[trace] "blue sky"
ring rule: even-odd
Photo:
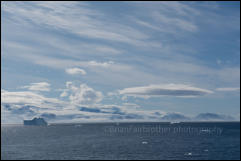
[[[23,119],[35,116],[55,116],[49,121],[58,121],[73,122],[77,121],[158,120],[167,115],[172,116],[176,114],[191,118],[201,113],[212,113],[226,118],[229,116],[239,120],[240,114],[240,2],[1,2],[2,6],[1,67],[1,94],[2,122],[18,122]]]

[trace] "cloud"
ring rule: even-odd
[[[172,113],[167,113],[163,115],[161,115],[161,120],[172,121],[187,121],[191,120],[191,118],[184,115],[180,113],[174,112],[170,112]]]
[[[24,119],[32,119],[33,117],[37,117],[41,116],[42,113],[44,113],[52,111],[53,113],[59,110],[64,110],[70,106],[69,104],[56,98],[49,98],[42,95],[41,94],[30,91],[22,91],[12,92],[5,90],[1,90],[1,120],[5,123],[22,123],[23,118]]]
[[[50,91],[50,84],[46,82],[40,82],[38,83],[31,83],[31,84],[27,86],[23,86],[22,88],[25,88],[32,91]]]
[[[137,108],[139,108],[139,106],[135,104],[132,104],[126,103],[122,105],[107,105],[97,104],[90,106],[77,106],[77,109],[80,111],[95,113],[111,114],[116,115],[125,115],[129,113],[129,114],[131,113],[135,113]]]
[[[41,95],[28,91],[13,92],[3,91],[5,92],[1,92],[1,97],[2,101],[0,102],[5,103],[24,103],[22,104],[26,103],[41,104],[44,99],[45,101],[45,98]]]
[[[110,116],[110,119],[113,120],[133,120],[131,121],[139,120],[143,120],[144,118],[144,116],[137,114],[128,114],[124,115],[114,115]]]
[[[195,117],[194,120],[205,121],[211,121],[209,120],[216,121],[232,121],[236,120],[232,117],[227,115],[218,114],[214,113],[201,113]]]
[[[118,67],[116,63],[112,61],[98,61],[94,60],[88,61],[83,61],[76,59],[68,59],[70,58],[62,59],[60,58],[47,56],[34,54],[30,53],[23,53],[21,57],[30,62],[34,64],[36,64],[53,68],[58,69],[65,69],[72,68],[72,66],[75,66],[76,68],[81,67],[82,69],[82,67],[90,69],[94,69],[98,68],[109,69],[110,67],[114,67],[116,66]],[[10,45],[11,47],[9,48],[13,48],[15,47]]]
[[[91,97],[91,99],[89,99],[78,93],[89,91],[96,93],[93,89],[87,86],[82,84],[78,87],[74,86],[71,82],[67,82],[66,86],[73,98],[74,97],[80,96],[78,101],[73,103],[70,97],[70,102],[65,102],[55,99],[51,98],[47,98],[39,94],[24,91],[20,92],[9,92],[6,90],[1,90],[2,93],[1,96],[2,101],[1,102],[2,119],[1,120],[5,123],[20,123],[24,119],[30,119],[34,117],[43,117],[51,122],[79,122],[112,121],[224,121],[235,120],[233,117],[226,115],[211,113],[202,113],[195,117],[190,117],[178,112],[166,112],[158,110],[144,110],[140,109],[138,105],[130,103],[126,103],[122,105],[104,105],[96,103],[96,98]],[[85,106],[80,106],[80,104],[86,103],[87,98],[87,103],[91,103]]]
[[[104,62],[100,63],[102,62],[90,61],[88,62],[88,66],[92,66],[103,67],[108,67],[113,64],[115,63],[112,61]]]
[[[22,91],[12,92],[5,90],[1,90],[1,104],[7,104],[26,105],[30,105],[35,106],[41,108],[49,108],[54,109],[60,107],[61,103],[63,105],[65,105],[65,103],[55,98],[48,98],[38,93],[37,93],[30,91]]]
[[[98,91],[96,91],[92,88],[88,86],[85,84],[80,84],[80,86],[78,87],[72,84],[74,83],[70,82],[66,82],[66,89],[64,91],[61,95],[61,97],[64,97],[69,96],[69,99],[72,104],[78,105],[95,104],[99,102],[103,99],[103,95],[102,92]]]
[[[124,95],[140,97],[146,97],[165,96],[176,96],[183,97],[198,96],[202,96],[204,95],[213,93],[212,91],[204,89],[194,87],[186,85],[178,84],[168,84],[164,85],[153,85],[138,87],[126,88],[122,90],[119,90],[119,94]]]
[[[19,23],[24,24],[30,26],[38,25],[43,26],[43,24],[45,28],[53,28],[77,35],[80,37],[91,39],[100,39],[110,41],[115,41],[129,44],[134,45],[145,45],[145,43],[141,40],[148,37],[148,36],[134,28],[133,27],[120,24],[108,20],[109,15],[99,11],[97,9],[86,3],[85,4],[78,2],[59,2],[55,3],[41,2],[34,3],[28,2],[23,3],[19,2],[13,3],[9,3],[5,2],[2,7],[3,11],[15,15],[11,18],[17,21],[14,23]]]
[[[155,12],[154,11],[153,16],[156,20],[157,21],[159,21],[163,23],[162,25],[165,25],[167,27],[172,28],[174,27],[173,31],[174,30],[185,30],[190,32],[194,32],[197,31],[197,26],[195,25],[191,22],[184,19],[168,17],[157,12]]]
[[[55,57],[50,56],[46,56],[36,53],[31,50],[31,52],[26,52],[31,49],[24,50],[21,48],[29,47],[26,45],[14,45],[10,42],[4,44],[9,48],[16,50],[12,52],[8,52],[8,56],[12,53],[12,57],[16,56],[20,59],[24,59],[31,63],[56,69],[63,69],[70,68],[74,66],[78,68],[85,68],[92,72],[87,76],[90,76],[93,80],[97,79],[103,84],[110,84],[114,85],[119,88],[124,82],[126,86],[135,84],[142,85],[146,82],[148,82],[151,84],[155,84],[159,82],[173,82],[177,83],[181,81],[189,82],[193,82],[204,85],[205,82],[209,82],[211,80],[215,80],[222,83],[230,83],[235,86],[240,83],[240,67],[223,67],[216,69],[207,66],[203,66],[201,62],[191,57],[178,54],[174,54],[178,51],[167,51],[167,53],[172,52],[172,57],[168,57],[168,59],[154,59],[149,57],[141,59],[134,57],[135,58],[130,57],[127,59],[131,59],[135,63],[138,59],[139,64],[134,63],[130,64],[122,61],[118,62],[98,60],[85,61],[76,59],[68,59],[70,58],[63,59]],[[18,50],[22,51],[21,56],[13,54]],[[139,65],[144,63],[144,66]],[[145,68],[149,66],[149,69]],[[125,86],[120,87],[124,88]]]
[[[48,120],[51,120],[56,118],[56,114],[50,113],[46,113],[48,112],[41,114],[41,118],[42,117]]]
[[[68,94],[67,90],[64,90],[60,95],[60,97],[64,97],[68,96]]]
[[[135,3],[129,3],[131,4],[135,4],[135,6],[139,7],[140,12],[141,11],[145,10],[145,15],[141,16],[144,17],[150,17],[146,21],[142,21],[136,18],[136,22],[139,24],[149,28],[153,30],[153,29],[158,31],[162,33],[168,33],[172,34],[179,35],[181,31],[188,32],[194,32],[198,31],[198,25],[196,25],[194,20],[193,17],[198,16],[196,15],[200,16],[200,11],[191,6],[191,5],[180,2],[171,2],[173,3],[165,2],[154,2],[156,3],[148,2],[139,2]],[[153,21],[150,23],[151,19]]]
[[[81,107],[77,108],[81,111],[90,112],[98,113],[102,113],[101,109],[97,108],[99,107],[95,108]]]
[[[189,60],[183,62],[183,58],[179,59],[182,52],[180,48],[180,44],[173,45],[172,41],[166,41],[169,43],[163,43],[162,39],[156,43],[165,48],[159,51],[154,50],[153,55],[149,56],[152,52],[152,47],[149,47],[146,55],[148,57],[140,57],[144,51],[142,50],[132,52],[124,51],[122,56],[115,57],[111,60],[118,60],[123,63],[126,57],[135,59],[133,64],[129,64],[127,65],[133,67],[131,70],[127,69],[120,72],[116,71],[109,72],[109,70],[105,73],[101,71],[102,73],[94,75],[90,75],[91,80],[99,79],[101,81],[103,80],[108,84],[123,84],[118,82],[125,82],[131,82],[133,86],[135,80],[142,81],[138,86],[143,84],[143,82],[148,82],[148,84],[155,84],[159,82],[168,82],[165,80],[171,80],[170,82],[174,82],[173,80],[177,80],[176,84],[181,80],[193,82],[194,81],[200,81],[195,83],[199,84],[199,82],[205,83],[206,82],[213,79],[218,79],[229,81],[239,82],[240,78],[239,74],[240,70],[233,70],[233,68],[228,71],[218,72],[217,69],[206,66],[197,65],[201,64],[200,60],[197,61]],[[30,47],[22,51],[21,58],[33,63],[50,67],[66,69],[67,68],[71,68],[73,65],[77,67],[83,68],[89,71],[89,68],[94,69],[100,67],[108,67],[108,69],[117,65],[115,64],[108,63],[108,60],[102,59],[104,55],[101,55],[101,59],[96,58],[93,60],[93,56],[90,58],[89,50],[100,48],[103,53],[108,53],[108,46],[113,47],[118,51],[123,48],[128,49],[125,47],[121,47],[115,44],[106,44],[101,41],[88,42],[76,41],[70,38],[66,39],[52,35],[48,36],[47,40],[41,37],[42,33],[36,33],[26,34],[25,39],[30,39],[35,38],[34,41],[36,44],[40,43],[39,47],[33,46],[30,44],[24,46]],[[135,18],[148,24],[154,25],[158,29],[163,30],[163,33],[168,32],[169,28],[164,26],[172,26],[174,27],[173,31],[178,32],[184,29],[181,24],[186,24],[185,22],[189,21],[184,17],[194,15],[190,13],[197,13],[192,11],[193,6],[186,3],[175,2],[175,3],[161,3],[157,7],[156,3],[143,3],[137,7],[142,8],[148,6],[146,5],[152,6],[148,13],[147,17],[151,17],[141,19],[140,12],[136,15],[133,15]],[[91,4],[87,5],[81,5],[77,3],[60,3],[58,4],[46,3],[27,5],[29,3],[17,3],[19,6],[15,4],[8,4],[6,1],[6,5],[2,8],[8,12],[12,12],[16,6],[17,10],[22,14],[13,14],[14,18],[6,16],[6,20],[11,21],[19,16],[22,19],[26,21],[23,17],[27,16],[30,20],[31,19],[36,16],[43,21],[39,21],[38,25],[45,25],[45,18],[39,18],[39,14],[45,11],[45,8],[49,15],[54,15],[51,17],[60,17],[55,13],[69,14],[67,13],[63,13],[67,7],[75,9],[70,11],[78,11],[77,7],[81,7],[82,11],[86,11],[85,17],[96,15],[101,15],[97,9],[91,14],[92,9]],[[159,21],[157,15],[156,17],[152,15],[152,11],[159,11],[162,19],[166,16],[168,20],[164,21]],[[27,7],[32,8],[38,7],[39,12],[34,12],[34,16],[31,18],[31,14],[26,14],[26,12],[30,12]],[[151,39],[156,39],[154,31],[149,32],[144,30],[144,33],[149,35]],[[11,41],[5,43],[4,47],[11,50],[18,50],[13,46],[9,46]],[[46,52],[37,48],[41,48],[46,45],[46,49],[56,49],[52,52]],[[91,24],[95,24],[99,17],[95,19],[84,19]],[[9,58],[9,54],[20,55],[15,51],[10,52],[2,52],[7,53]],[[153,72],[149,72],[149,68],[144,68],[150,65],[154,67]],[[142,41],[145,41],[145,36],[135,36]],[[183,23],[176,23],[176,19],[180,19],[184,19]],[[126,22],[126,26],[135,26],[131,20],[132,23]],[[195,57],[195,54],[191,55],[185,54],[185,57]],[[165,59],[160,58],[164,55],[168,55],[170,56]],[[191,45],[182,47],[189,50]],[[175,14],[169,14],[171,10],[175,10]],[[70,20],[78,20],[78,15]],[[104,21],[112,21],[112,19],[108,17]],[[64,48],[68,48],[70,52],[61,50]],[[97,54],[101,51],[92,51],[91,53]],[[59,54],[64,55],[64,59],[60,59]],[[46,24],[50,23],[54,23],[57,21],[47,21]],[[55,27],[50,28],[54,30],[59,28],[56,25]],[[153,59],[162,61],[154,63]],[[143,62],[139,62],[139,58],[143,58]],[[66,15],[66,18],[76,14]],[[187,27],[187,32],[190,28],[192,32],[192,27]],[[144,74],[143,79],[138,78]],[[83,24],[75,24],[80,27]],[[135,53],[139,53],[137,59]],[[109,81],[114,80],[116,78],[115,83]],[[110,74],[112,78],[107,80],[106,77],[110,78]],[[196,24],[189,22],[193,25],[186,25],[191,26]],[[158,23],[164,24],[161,27]],[[44,40],[45,43],[38,42]],[[177,48],[176,53],[173,48]],[[92,60],[94,61],[82,61],[84,60]],[[57,48],[57,52],[58,54],[54,53]],[[44,9],[38,6],[44,6]],[[61,16],[59,20],[59,21],[63,19]],[[172,60],[177,57],[178,60]],[[34,50],[30,50],[31,46]],[[117,87],[121,89],[125,87]],[[24,14],[20,11],[25,11]],[[32,58],[31,54],[35,55]],[[96,24],[97,28],[100,26]],[[145,43],[149,41],[148,38]],[[123,66],[127,64],[120,64]],[[18,8],[24,8],[21,10]],[[183,17],[179,15],[185,15]],[[191,20],[197,20],[196,18]],[[13,35],[17,35],[18,32]],[[100,79],[100,78],[104,77],[104,79]],[[141,26],[136,26],[137,28]],[[78,27],[74,29],[79,29]],[[175,25],[179,24],[179,26]]]
[[[37,110],[38,110],[39,107],[28,105],[26,105],[22,106],[24,105],[10,104],[3,104],[3,106],[6,110],[11,111],[12,114],[21,115],[25,114],[23,115],[33,116],[35,115]]]
[[[240,87],[227,87],[223,88],[216,88],[216,91],[227,92],[240,91]]]
[[[69,68],[65,70],[66,72],[67,73],[73,75],[79,74],[84,75],[86,74],[86,71],[82,69],[78,68]]]

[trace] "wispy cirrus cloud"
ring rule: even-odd
[[[115,41],[129,44],[134,45],[146,44],[141,40],[149,37],[132,27],[118,24],[114,23],[116,22],[107,21],[105,17],[109,17],[103,13],[91,8],[91,6],[86,3],[76,2],[71,2],[41,3],[43,2],[34,3],[28,2],[32,5],[26,5],[26,3],[17,2],[19,3],[5,3],[2,8],[5,12],[12,14],[14,10],[14,17],[12,17],[18,21],[16,22],[22,21],[28,25],[32,23],[36,25],[46,25],[46,27],[54,28],[72,33],[82,37],[96,39],[101,39],[109,41]],[[95,16],[96,18],[92,17]],[[34,10],[34,12],[31,11]]]
[[[138,24],[146,27],[152,29],[156,30],[162,33],[167,34],[174,36],[174,33],[176,37],[177,36],[183,33],[179,33],[181,32],[197,32],[198,30],[198,26],[194,20],[194,17],[198,15],[201,16],[201,12],[197,9],[187,4],[179,2],[153,2],[155,3],[149,2],[131,2],[129,3],[135,6],[140,10],[145,9],[145,15],[143,14],[144,17],[148,17],[148,19],[144,20],[139,16],[134,17],[136,18],[131,18]],[[144,8],[142,7],[145,6]]]
[[[17,54],[18,55],[13,55],[11,56],[15,56],[28,62],[35,64],[52,68],[60,69],[73,68],[74,65],[77,69],[79,67],[90,68],[108,68],[112,66],[115,66],[115,62],[111,61],[107,61],[87,60],[82,60],[70,58],[66,58],[64,59],[52,56],[47,56],[42,54],[38,55],[37,52],[36,48],[29,47],[29,46],[18,43],[15,43],[9,42],[7,46],[6,44],[7,48],[7,51],[9,51],[8,49],[16,49],[20,51],[25,51],[25,53],[22,53],[21,56]]]
[[[239,79],[239,68],[235,67],[216,69],[202,65],[200,60],[192,59],[193,55],[186,55],[180,54],[181,47],[178,46],[177,52],[172,49],[176,46],[171,44],[169,36],[160,41],[149,41],[155,39],[155,35],[162,34],[172,34],[175,38],[179,32],[191,33],[199,31],[196,22],[195,16],[200,16],[200,19],[203,19],[201,10],[187,3],[177,2],[155,2],[125,3],[133,7],[134,14],[131,18],[123,16],[127,23],[118,23],[111,18],[107,16],[103,10],[96,10],[93,4],[89,3],[79,3],[75,2],[67,3],[35,3],[30,5],[21,2],[3,5],[3,10],[8,13],[13,13],[13,9],[16,8],[16,14],[8,21],[21,19],[21,22],[15,21],[18,23],[26,22],[30,25],[44,26],[48,29],[59,31],[63,30],[85,38],[90,38],[94,40],[89,43],[80,41],[72,41],[69,44],[68,41],[57,38],[54,36],[49,36],[46,40],[38,34],[33,36],[37,39],[41,40],[41,44],[45,41],[53,47],[61,51],[56,54],[46,56],[45,54],[50,52],[37,53],[41,50],[36,47],[33,49],[25,48],[22,52],[21,57],[32,63],[53,68],[71,68],[73,63],[75,67],[84,68],[92,68],[92,71],[97,71],[101,74],[97,76],[92,76],[93,79],[97,79],[101,76],[106,77],[112,75],[112,81],[115,77],[125,82],[124,78],[134,80],[140,80],[139,75],[145,75],[145,79],[151,83],[163,82],[163,79],[157,75],[163,75],[171,81],[176,80],[184,82],[188,80],[195,81],[201,77],[203,79],[209,78],[214,79],[220,79],[217,81],[236,83]],[[152,29],[156,28],[155,34],[151,34],[145,30],[145,32],[141,32],[139,26],[134,25],[133,20],[138,20],[146,24],[153,26]],[[123,42],[130,44],[135,42],[141,50],[145,46],[147,50],[139,51],[129,52],[119,46]],[[123,63],[127,57],[137,60],[138,52],[147,53],[143,58],[143,62],[135,62],[127,64]],[[104,33],[116,33],[122,36],[121,41],[111,41],[111,44],[103,43],[106,39],[114,38]],[[108,60],[106,56],[109,53],[115,54],[122,53],[123,56],[110,58],[123,62],[120,63]],[[157,73],[150,72],[137,63],[160,69]],[[91,37],[92,29],[101,33],[102,38]],[[89,54],[94,54],[98,56],[99,52],[101,56],[97,60],[89,58]],[[100,69],[94,70],[95,67],[105,67],[113,71],[100,71]],[[135,13],[144,9],[148,11],[143,20],[142,12]],[[153,45],[162,49],[151,54],[153,50]],[[177,76],[179,72],[186,74],[185,76]],[[60,59],[59,55],[64,56],[64,59]],[[67,9],[71,9],[71,12],[65,12]],[[170,71],[168,73],[162,72],[166,70]],[[34,9],[34,13],[28,14]],[[7,42],[5,46],[7,46],[11,43]],[[9,52],[7,53],[16,53],[15,51]],[[161,57],[165,57],[165,59],[158,59]],[[16,46],[8,47],[9,48],[15,48]],[[112,26],[110,30],[107,26]],[[79,29],[82,34],[78,34]],[[100,39],[104,41],[96,42]],[[197,83],[207,81],[202,80]],[[158,62],[154,60],[163,60]],[[50,19],[45,16],[49,15]],[[145,56],[151,55],[150,58]],[[22,48],[18,44],[17,47]],[[197,74],[198,78],[194,78]],[[155,80],[152,82],[149,80]]]

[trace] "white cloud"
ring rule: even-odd
[[[66,97],[68,94],[69,93],[65,90],[61,93],[60,97]]]
[[[154,12],[153,14],[154,20],[155,18],[157,22],[162,22],[161,26],[162,25],[170,28],[173,28],[172,32],[176,29],[183,30],[191,32],[197,31],[197,26],[195,25],[191,22],[184,19],[169,17],[158,12]]]
[[[82,67],[86,68],[90,68],[94,69],[97,68],[101,68],[105,69],[110,67],[112,66],[116,66],[115,62],[111,61],[98,61],[94,60],[88,61],[82,61],[71,59],[63,59],[41,55],[25,53],[23,53],[21,57],[31,62],[32,63],[40,65],[58,69],[64,69],[73,68],[71,67],[75,66],[75,68],[81,67],[80,70]]]
[[[134,103],[123,103],[123,106],[127,107],[125,108],[130,108],[139,109],[140,107],[140,106]]]
[[[134,18],[133,20],[137,23],[141,25],[158,31],[162,33],[167,33],[172,34],[176,36],[180,35],[181,32],[194,32],[198,31],[198,27],[195,23],[194,18],[196,16],[200,16],[201,12],[190,5],[180,2],[139,2],[135,3],[129,3],[132,4],[136,4],[134,5],[140,9],[141,13],[146,13],[143,15],[138,17],[148,17],[147,21],[143,21],[138,18]],[[152,22],[150,21],[153,20]]]
[[[56,68],[66,69],[74,66],[78,68],[83,68],[95,74],[87,77],[93,80],[100,80],[107,84],[118,84],[133,85],[137,82],[143,82],[136,85],[143,85],[146,81],[149,84],[155,84],[159,82],[173,82],[177,80],[175,83],[182,82],[193,82],[197,84],[201,82],[205,83],[207,79],[221,79],[221,81],[233,81],[235,84],[239,78],[238,70],[233,70],[220,72],[213,68],[202,65],[198,65],[199,61],[187,60],[188,62],[179,59],[181,54],[180,47],[178,46],[177,52],[173,51],[178,44],[174,45],[163,37],[164,41],[160,40],[157,44],[161,44],[163,50],[158,50],[158,54],[154,56],[149,56],[153,48],[149,46],[146,52],[148,57],[136,57],[135,53],[143,52],[143,50],[132,53],[125,51],[126,56],[111,57],[115,60],[127,63],[126,57],[135,59],[132,64],[111,63],[108,59],[100,59],[96,58],[92,61],[82,61],[85,60],[93,60],[89,53],[94,53],[98,55],[100,53],[109,53],[118,54],[120,48],[113,41],[111,45],[99,41],[89,42],[69,41],[50,35],[47,40],[43,39],[40,32],[37,36],[31,32],[31,36],[44,41],[51,46],[60,51],[66,58],[62,59],[56,57],[53,52],[48,52],[48,57],[43,50],[43,54],[39,54],[39,49],[31,50],[28,48],[22,50],[21,58],[29,61],[35,64]],[[196,7],[187,3],[178,2],[150,3],[146,2],[138,4],[135,11],[130,22],[125,17],[126,23],[122,20],[118,24],[110,17],[106,16],[102,11],[94,9],[91,3],[65,3],[50,3],[44,2],[28,5],[28,3],[13,3],[11,4],[6,2],[2,9],[6,12],[17,13],[12,15],[14,17],[6,18],[10,21],[17,19],[22,20],[20,24],[27,22],[33,22],[38,25],[48,27],[58,30],[60,28],[79,35],[78,31],[80,30],[81,36],[88,37],[95,36],[89,31],[93,30],[98,31],[99,35],[103,35],[102,39],[109,39],[106,33],[107,28],[102,26],[113,26],[105,24],[114,24],[116,28],[110,30],[114,38],[118,33],[122,39],[134,42],[138,41],[144,43],[156,38],[153,32],[138,32],[138,26],[134,29],[129,26],[134,26],[132,20],[136,19],[146,26],[154,26],[150,29],[156,28],[159,33],[168,33],[169,28],[174,32],[176,37],[176,32],[185,31],[198,31],[194,16],[201,14]],[[139,10],[149,8],[146,18],[142,16],[141,12],[135,12]],[[130,66],[122,71],[113,70],[117,65],[122,66]],[[107,68],[113,71],[98,71],[99,75],[92,71],[100,70],[99,67]],[[149,64],[155,69],[159,68],[160,70],[149,72],[147,68]],[[9,48],[15,49],[15,46],[9,47],[9,41],[3,45]],[[167,55],[171,53],[166,59],[159,59],[159,56]],[[137,59],[143,59],[143,67],[141,63],[137,64]],[[71,8],[71,12],[66,13],[67,8]],[[163,61],[154,63],[154,59]],[[11,54],[19,52],[3,52]],[[51,20],[56,18],[56,22]],[[68,51],[63,49],[68,47]],[[168,52],[166,48],[171,48]],[[178,56],[177,60],[172,60]],[[139,48],[144,45],[138,45]],[[25,21],[29,19],[33,21]],[[143,79],[139,78],[143,75]],[[105,79],[108,77],[112,79]]]
[[[108,67],[113,64],[115,63],[113,61],[103,62],[90,61],[86,63],[88,64],[86,65],[91,66],[104,67]]]
[[[67,73],[73,75],[79,74],[84,75],[86,74],[86,71],[84,69],[76,68],[69,68],[65,70],[66,72]]]
[[[91,5],[80,5],[83,3],[77,2],[58,2],[54,3],[38,2],[34,3],[28,2],[23,2],[9,3],[5,2],[2,8],[4,12],[13,13],[14,10],[14,15],[12,18],[17,21],[15,23],[21,22],[21,24],[32,25],[43,25],[47,28],[53,28],[63,30],[70,33],[73,33],[81,37],[96,39],[100,39],[119,42],[126,43],[133,45],[146,45],[142,40],[149,37],[148,36],[134,28],[113,22],[107,19],[108,15],[105,14],[91,7]]]
[[[226,87],[224,88],[217,88],[216,91],[230,92],[235,91],[240,91],[240,87]]]
[[[76,102],[77,104],[71,105],[71,101],[77,101],[70,98],[70,102],[65,102],[58,100],[54,98],[47,98],[39,94],[27,91],[17,92],[10,92],[5,90],[1,90],[1,112],[1,120],[5,123],[20,123],[24,119],[30,119],[37,116],[46,117],[52,122],[78,122],[80,121],[85,122],[108,121],[156,121],[167,120],[171,121],[178,120],[191,120],[197,118],[186,116],[181,113],[175,112],[166,112],[159,110],[141,110],[139,105],[131,103],[125,103],[122,105],[111,105],[93,104],[85,106],[78,106],[85,101],[95,100],[97,99],[93,97],[85,96],[86,91],[92,91],[89,93],[97,93],[94,90],[86,85],[82,84],[78,87],[74,86],[71,82],[66,82],[66,86],[74,97],[82,99]],[[214,118],[209,118],[210,121]],[[80,94],[81,92],[85,94]]]
[[[153,85],[138,87],[126,88],[122,90],[118,90],[121,95],[126,95],[140,97],[146,97],[165,96],[180,96],[178,97],[200,96],[208,94],[213,93],[212,91],[204,89],[193,87],[188,85],[176,84],[168,84],[164,85]]]
[[[61,97],[64,97],[69,96],[69,99],[72,104],[77,105],[84,105],[95,104],[99,102],[103,99],[103,94],[99,91],[95,91],[94,89],[90,87],[85,84],[80,84],[80,86],[78,87],[72,84],[74,83],[70,82],[66,82],[66,87],[67,87],[61,95]]]
[[[50,91],[50,84],[46,82],[39,82],[37,83],[31,83],[31,84],[27,86],[24,86],[21,88],[25,88],[32,91]]]
[[[75,59],[62,59],[55,57],[47,56],[38,54],[34,52],[25,45],[16,44],[9,42],[4,44],[9,48],[17,50],[12,52],[4,52],[12,55],[11,56],[26,60],[32,63],[53,68],[62,69],[70,68],[74,66],[80,68],[86,68],[96,75],[91,75],[93,79],[106,80],[103,82],[109,84],[111,80],[115,79],[115,83],[111,84],[123,84],[123,82],[129,82],[133,83],[148,82],[151,84],[155,84],[159,82],[166,82],[164,83],[172,82],[177,83],[181,81],[186,82],[200,81],[194,83],[199,84],[204,84],[202,83],[214,79],[218,81],[218,82],[233,83],[234,86],[240,82],[240,67],[224,67],[217,69],[203,65],[203,62],[199,62],[197,59],[179,54],[177,54],[177,51],[173,51],[172,56],[173,57],[167,56],[168,59],[154,59],[149,57],[141,59],[136,57],[130,57],[127,59],[132,59],[134,63],[137,61],[146,64],[143,66],[139,66],[141,65],[135,63],[131,64],[109,61],[98,61],[96,60],[86,61]],[[15,55],[18,50],[22,51],[21,57],[19,54]],[[145,66],[150,66],[149,69],[145,68]],[[165,51],[169,54],[171,51]],[[112,79],[107,79],[105,78],[110,78],[110,74]],[[153,69],[154,72],[148,70]],[[26,52],[30,50],[32,52]],[[170,81],[164,81],[168,79]],[[142,83],[137,85],[143,85]],[[106,79],[101,79],[99,78],[104,78]]]
[[[58,109],[59,105],[64,104],[62,105],[66,104],[64,102],[59,100],[55,98],[48,98],[40,94],[30,91],[24,91],[12,92],[4,90],[1,90],[1,103],[10,104],[24,104],[33,105],[39,107],[46,108],[50,108],[54,109],[56,106]]]
[[[64,111],[68,109],[74,108],[67,102],[62,101],[56,98],[50,98],[46,97],[41,94],[30,91],[16,91],[12,92],[5,90],[1,90],[1,120],[5,123],[21,123],[25,119],[31,119],[34,117],[38,117],[42,115],[40,114],[52,112],[50,113],[55,113],[58,111]]]

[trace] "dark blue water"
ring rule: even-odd
[[[16,125],[1,125],[1,159],[50,159],[105,159],[133,159],[137,160],[142,159],[163,159],[167,160],[176,159],[183,159],[188,160],[201,159],[220,160],[231,159],[240,160],[240,122],[232,123],[184,123],[176,124],[154,123],[121,123],[117,124],[113,123],[85,124],[58,124],[45,127],[40,127]]]

